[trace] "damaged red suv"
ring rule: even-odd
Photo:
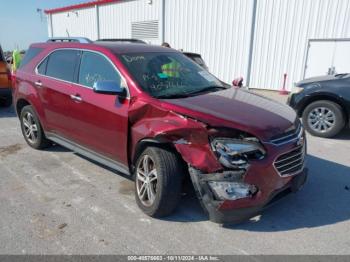
[[[138,206],[147,214],[153,217],[167,216],[174,211],[180,199],[183,182],[187,175],[191,179],[200,202],[209,215],[210,220],[220,223],[231,223],[250,218],[274,201],[290,192],[295,192],[305,183],[307,174],[304,164],[306,149],[304,130],[295,112],[289,107],[243,90],[234,89],[219,80],[177,50],[155,46],[125,43],[76,41],[39,43],[31,45],[21,66],[16,73],[16,83],[14,93],[14,101],[24,137],[29,146],[40,149],[50,146],[53,142],[61,145],[102,164],[133,177],[135,181],[135,195]]]

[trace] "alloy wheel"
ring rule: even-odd
[[[155,201],[157,189],[157,184],[158,178],[154,160],[150,156],[146,154],[142,158],[139,162],[136,172],[136,187],[138,196],[142,204],[148,207],[152,205]]]
[[[26,112],[22,120],[23,122],[24,132],[27,139],[30,143],[34,144],[37,142],[38,138],[38,126],[33,116],[30,112]]]
[[[329,108],[323,107],[317,107],[310,111],[310,112],[308,116],[308,123],[310,127],[310,128],[316,132],[320,132],[321,133],[326,132],[332,128],[335,124],[336,119],[335,117],[335,113],[331,110]]]

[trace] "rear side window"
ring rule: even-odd
[[[78,83],[85,86],[93,87],[94,83],[98,81],[107,80],[115,81],[120,83],[121,79],[120,75],[115,69],[113,65],[103,56],[99,54],[92,52],[84,51],[82,57],[81,61],[80,68]]]
[[[42,48],[32,47],[26,52],[26,53],[21,62],[19,68],[21,68],[25,66],[27,64],[43,50]]]
[[[44,61],[43,60],[37,68],[37,72],[42,75],[45,75],[46,73],[47,64],[48,60],[48,56]]]
[[[80,51],[74,50],[58,50],[49,55],[48,60],[42,62],[38,68],[38,70],[46,71],[45,75],[66,81],[73,82],[74,78],[74,72]],[[43,65],[43,64],[47,63],[47,65]],[[46,66],[46,70],[43,69]],[[43,68],[39,67],[43,66]]]

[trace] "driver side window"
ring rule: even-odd
[[[100,81],[108,80],[109,81],[114,81],[120,84],[121,80],[121,76],[115,69],[111,63],[103,56],[97,53],[86,51],[84,51],[82,55],[78,81],[79,84],[92,88],[95,82]]]

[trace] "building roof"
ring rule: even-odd
[[[50,14],[63,12],[73,10],[89,7],[97,5],[101,5],[115,2],[119,2],[123,0],[94,0],[96,1],[92,1],[68,6],[51,9],[48,9],[44,11],[46,14]]]

